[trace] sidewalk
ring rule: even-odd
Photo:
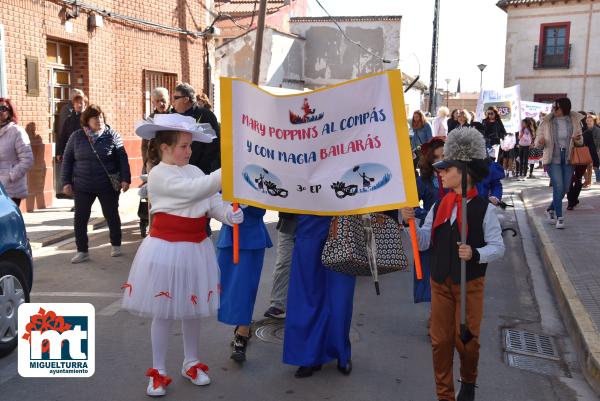
[[[539,248],[565,324],[576,346],[579,359],[587,379],[596,392],[600,393],[600,250],[597,240],[600,229],[600,186],[595,184],[590,189],[582,190],[579,204],[574,211],[566,211],[566,198],[563,204],[566,228],[559,231],[547,222],[544,213],[550,203],[552,195],[550,187],[529,188],[522,191],[522,195],[528,215],[539,240]]]
[[[32,248],[36,249],[53,244],[74,236],[73,224],[74,212],[70,212],[74,204],[73,200],[63,199],[56,199],[52,207],[23,214],[27,232]],[[122,222],[129,222],[137,219],[137,210],[140,198],[137,194],[139,188],[131,188],[128,192],[121,194],[119,202],[119,209]],[[88,231],[96,230],[106,225],[106,221],[102,215],[101,208],[97,199],[93,205],[90,219],[88,225]]]

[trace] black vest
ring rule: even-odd
[[[460,233],[456,219],[452,225],[449,220],[432,231],[432,240],[430,248],[431,262],[431,276],[434,281],[441,284],[450,276],[454,283],[460,283],[460,260],[458,256],[458,249],[457,242],[460,242]],[[473,249],[485,246],[483,227],[484,217],[488,207],[488,201],[482,197],[478,196],[469,201],[467,205],[467,221],[468,227],[467,242]],[[484,276],[486,272],[487,264],[482,264],[469,261],[466,266],[467,280],[468,281]],[[438,211],[439,201],[434,205],[434,221]]]

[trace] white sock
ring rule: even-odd
[[[200,319],[183,319],[182,322],[183,340],[185,360],[184,358],[184,364],[196,361],[198,361],[198,343],[200,336]]]
[[[151,337],[153,361],[153,368],[158,370],[162,374],[166,374],[166,361],[168,345],[168,337],[172,320],[168,319],[154,318],[151,325]]]

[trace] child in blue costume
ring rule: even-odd
[[[421,207],[415,208],[415,216],[420,227],[422,225],[430,209],[438,200],[444,196],[446,191],[442,187],[441,180],[433,168],[433,163],[443,159],[443,147],[445,142],[444,138],[439,137],[435,137],[421,147],[423,157],[419,161],[420,174],[417,178],[417,188],[419,200],[423,202]],[[416,269],[413,269],[413,297],[414,303],[429,302],[431,301],[429,254],[429,250],[419,251],[423,276],[421,280],[417,280],[416,275]]]
[[[502,199],[503,193],[503,186],[501,180],[505,178],[505,174],[502,167],[489,156],[487,160],[489,173],[483,180],[476,185],[479,195],[487,199],[491,203],[497,206]]]
[[[300,366],[295,375],[299,378],[311,376],[314,372],[321,369],[321,365],[337,359],[339,371],[346,375],[351,372],[351,348],[349,336],[352,314],[355,277],[329,270],[321,262],[321,254],[328,235],[331,217],[299,215],[297,223],[296,236],[291,268],[284,341],[283,363]]]
[[[233,264],[233,227],[223,224],[216,246],[218,250],[218,261],[221,272],[221,285],[220,306],[218,314],[218,320],[223,323],[236,326],[232,343],[233,348],[231,358],[239,363],[245,361],[247,344],[251,336],[250,327],[264,259],[265,249],[273,246],[263,219],[266,210],[249,206],[244,208],[245,221],[239,226],[239,264]]]

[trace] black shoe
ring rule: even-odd
[[[344,375],[348,375],[351,373],[352,369],[352,363],[350,359],[345,366],[342,366],[338,359],[337,369]]]
[[[272,306],[268,308],[268,309],[264,314],[265,317],[275,319],[285,319],[286,315],[286,312],[278,308]]]
[[[306,366],[300,366],[296,372],[295,375],[296,378],[304,378],[309,377],[313,375],[313,372],[320,371],[322,367],[322,365],[317,365],[312,367]]]
[[[456,401],[474,401],[475,397],[475,388],[477,387],[475,383],[469,383],[461,382],[461,388],[458,394]]]
[[[231,344],[233,348],[230,358],[237,362],[244,362],[246,359],[246,352],[248,341],[250,337],[246,337],[236,333],[234,336],[234,339]]]

